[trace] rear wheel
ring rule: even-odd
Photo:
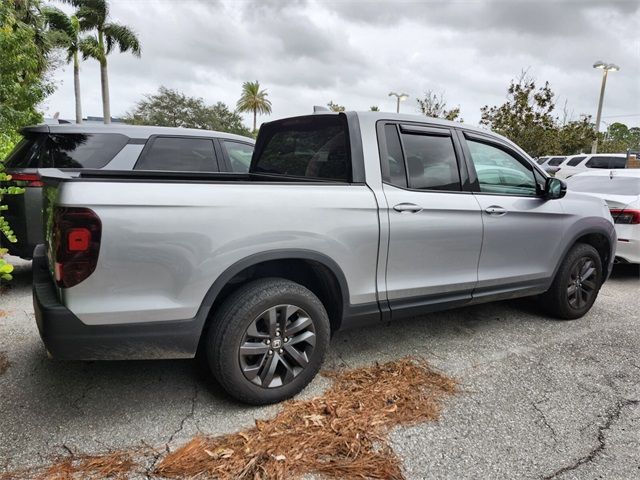
[[[271,278],[254,281],[240,288],[227,299],[213,318],[213,324],[208,334],[206,345],[208,363],[215,377],[227,392],[236,399],[251,404],[264,404],[277,402],[293,396],[304,388],[318,372],[328,347],[330,334],[329,320],[323,305],[313,293],[299,284],[284,279]]]
[[[549,313],[558,318],[566,320],[580,318],[589,311],[596,299],[601,286],[603,273],[601,259],[596,249],[590,245],[581,243],[574,246],[569,252],[563,261],[550,288],[542,297],[543,305]]]

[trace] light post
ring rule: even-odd
[[[390,91],[389,96],[395,96],[397,99],[397,113],[399,113],[400,106],[400,102],[406,100],[409,96],[408,94],[404,93],[399,93],[391,92]]]
[[[602,62],[603,61],[598,61],[593,64],[593,68],[601,69],[603,72],[600,95],[599,100],[596,119],[595,128],[596,137],[592,145],[591,153],[593,154],[597,153],[598,143],[598,136],[602,110],[604,95],[608,73],[610,71],[617,71],[621,68],[615,64]]]

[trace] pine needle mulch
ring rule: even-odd
[[[287,402],[280,413],[269,421],[256,421],[256,426],[243,432],[212,438],[200,436],[165,457],[154,471],[157,475],[170,478],[211,477],[222,479],[284,479],[314,473],[337,478],[403,479],[400,461],[386,441],[386,435],[392,427],[436,420],[440,414],[442,397],[456,392],[455,381],[430,369],[426,363],[409,358],[378,365],[328,374],[334,383],[325,394],[312,400]]]
[[[321,396],[308,400],[293,400],[284,403],[280,412],[270,420],[256,420],[254,427],[239,432],[217,437],[197,436],[183,446],[161,458],[149,472],[140,467],[150,459],[150,451],[118,451],[103,455],[68,456],[41,470],[31,478],[57,480],[94,479],[102,478],[125,479],[132,475],[154,478],[187,479],[202,478],[258,480],[296,478],[311,474],[332,478],[404,479],[401,463],[388,443],[387,436],[392,427],[438,420],[444,397],[457,393],[457,385],[454,380],[434,371],[422,360],[407,358],[368,367],[324,373],[333,380],[332,386]],[[14,478],[5,473],[6,477],[0,474],[0,480]]]

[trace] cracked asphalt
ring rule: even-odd
[[[520,300],[459,309],[392,324],[336,334],[325,367],[356,367],[409,355],[423,356],[435,367],[460,381],[463,392],[447,400],[440,421],[394,430],[391,444],[403,461],[407,479],[439,478],[626,479],[640,478],[640,271],[634,266],[617,266],[590,313],[579,321],[559,322],[545,318],[530,301]],[[55,456],[70,452],[99,453],[112,449],[146,445],[157,449],[156,457],[181,445],[196,433],[223,434],[251,426],[256,418],[270,417],[279,407],[247,407],[229,400],[193,361],[79,362],[56,362],[48,359],[37,333],[30,296],[30,264],[18,261],[14,285],[0,295],[0,344],[11,365],[0,377],[0,472],[42,464]],[[326,389],[329,380],[319,376],[301,395],[312,396]]]

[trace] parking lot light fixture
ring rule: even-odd
[[[591,153],[593,154],[597,153],[598,143],[598,135],[601,118],[604,94],[606,85],[607,76],[610,71],[614,72],[620,70],[620,67],[617,65],[612,63],[608,63],[598,60],[593,64],[593,68],[599,69],[603,70],[602,81],[595,125],[595,129],[596,137],[592,145]]]
[[[404,93],[389,92],[389,96],[395,96],[397,100],[397,113],[399,113],[400,103],[402,101],[406,100],[409,96],[408,94]]]

